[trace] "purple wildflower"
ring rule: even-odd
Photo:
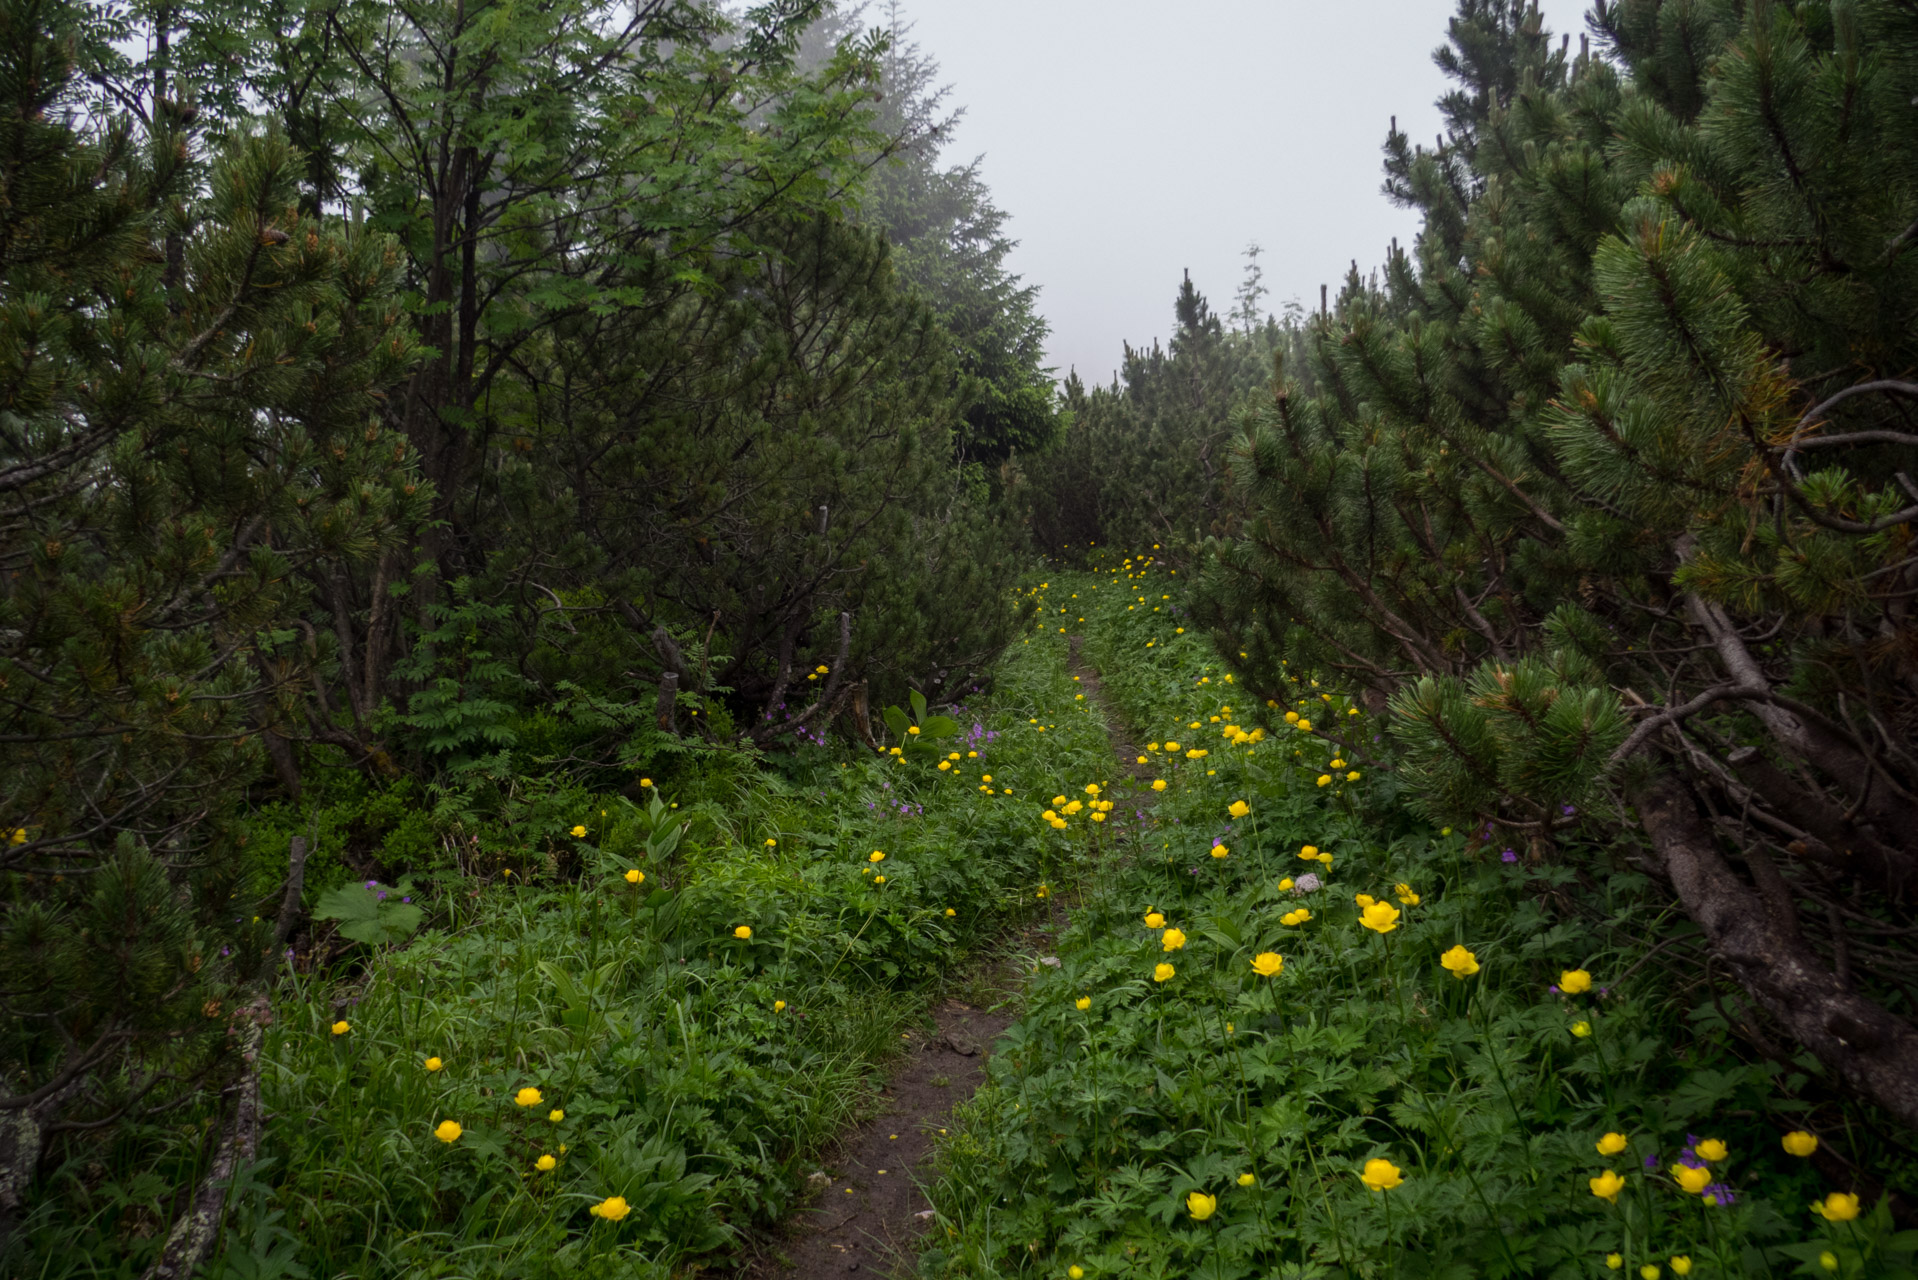
[[[1514,850],[1510,848],[1506,848],[1501,855],[1501,861],[1508,864],[1515,863],[1519,860],[1518,856]]]

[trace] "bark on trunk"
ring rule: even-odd
[[[1905,1126],[1918,1130],[1918,1029],[1849,988],[1766,904],[1760,892],[1739,878],[1717,848],[1712,830],[1682,780],[1667,775],[1635,786],[1631,796],[1656,853],[1681,903],[1747,993],[1859,1096],[1879,1106]]]

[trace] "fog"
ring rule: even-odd
[[[950,164],[984,153],[983,174],[1019,243],[1011,268],[1042,288],[1038,305],[1053,329],[1047,352],[1060,377],[1074,366],[1088,383],[1109,380],[1121,357],[1121,340],[1144,345],[1170,332],[1173,298],[1185,268],[1218,312],[1231,310],[1251,240],[1262,243],[1266,310],[1276,311],[1290,297],[1315,307],[1321,282],[1336,287],[1353,258],[1368,271],[1394,235],[1409,243],[1418,221],[1381,195],[1380,149],[1391,117],[1428,146],[1440,128],[1434,102],[1446,83],[1430,59],[1456,6],[1449,0],[1190,0],[1174,6],[1137,0],[903,0],[900,17],[913,24],[909,37],[938,60],[963,116],[943,157]],[[1540,0],[1549,29],[1582,32],[1585,0]]]

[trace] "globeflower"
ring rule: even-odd
[[[1162,779],[1156,779],[1151,785],[1151,789],[1157,792],[1163,792],[1167,787],[1166,781]]]
[[[556,1158],[550,1154],[542,1154],[535,1163],[536,1170],[543,1172],[548,1172],[555,1168],[557,1163]]]
[[[1075,1002],[1075,1007],[1082,1012],[1090,1009],[1091,1001],[1089,996],[1081,996]]]
[[[1170,753],[1179,751],[1180,747],[1179,743],[1172,741],[1165,742],[1165,750]]]
[[[1443,954],[1440,959],[1441,966],[1452,973],[1456,980],[1462,980],[1480,971],[1480,966],[1474,953],[1461,944],[1455,945]]]
[[[543,1095],[537,1087],[522,1087],[515,1095],[514,1100],[516,1105],[523,1108],[527,1108],[539,1105],[543,1102]]]
[[[1589,990],[1592,983],[1591,975],[1585,969],[1562,971],[1559,982],[1560,990],[1566,994],[1580,994]]]
[[[1381,934],[1386,934],[1396,929],[1401,914],[1399,910],[1387,903],[1375,903],[1362,910],[1360,923],[1365,927]]]
[[[750,940],[753,935],[751,927],[747,925],[738,925],[733,931],[733,936],[738,939],[743,940]]]
[[[1284,962],[1282,955],[1271,952],[1264,952],[1257,955],[1252,959],[1251,964],[1256,973],[1264,977],[1272,977],[1278,975],[1282,970]]]
[[[1164,931],[1161,940],[1163,951],[1170,952],[1182,949],[1186,944],[1186,935],[1180,930],[1176,928],[1169,928]]]
[[[1171,963],[1159,963],[1153,971],[1154,982],[1163,983],[1175,976],[1176,970]]]
[[[1251,807],[1243,800],[1235,800],[1228,808],[1228,814],[1234,818],[1242,818],[1248,815]]]
[[[1725,1160],[1728,1156],[1728,1148],[1722,1140],[1712,1138],[1697,1143],[1693,1149],[1698,1158],[1707,1162],[1719,1162]]]
[[[562,1122],[565,1117],[565,1113],[563,1109],[555,1109],[550,1111],[548,1116],[549,1122],[556,1123]]]
[[[1624,1179],[1613,1170],[1607,1168],[1602,1175],[1588,1180],[1591,1192],[1594,1196],[1614,1203],[1626,1184]]]
[[[1711,1175],[1709,1169],[1680,1165],[1671,1166],[1670,1171],[1674,1179],[1681,1188],[1689,1194],[1697,1195],[1702,1194],[1711,1182]]]
[[[1222,859],[1229,856],[1230,849],[1223,845],[1214,845],[1210,851],[1210,856],[1216,859]]]
[[[1596,1150],[1602,1155],[1614,1155],[1624,1150],[1628,1144],[1628,1139],[1622,1134],[1614,1132],[1607,1132],[1596,1143]]]
[[[1814,1210],[1827,1220],[1833,1222],[1853,1221],[1860,1215],[1860,1199],[1857,1194],[1834,1192],[1828,1195],[1823,1202],[1813,1206]]]
[[[1189,1214],[1194,1220],[1203,1221],[1213,1215],[1217,1207],[1217,1198],[1194,1190],[1187,1196],[1186,1205]]]
[[[1323,787],[1330,784],[1333,778],[1328,774],[1321,774],[1316,781],[1316,785]]]
[[[1250,1188],[1256,1184],[1256,1178],[1254,1174],[1250,1173],[1240,1174],[1237,1180],[1239,1186],[1243,1188]]]
[[[442,1142],[450,1145],[458,1140],[463,1132],[462,1127],[455,1121],[449,1119],[441,1122],[433,1131],[434,1136]]]
[[[332,1035],[336,1037],[345,1035],[351,1032],[351,1027],[350,1023],[344,1020],[339,1020],[331,1024],[330,1031]]]
[[[1419,905],[1421,898],[1419,894],[1414,891],[1408,883],[1401,882],[1395,885],[1395,895],[1400,902],[1408,906]]]
[[[1147,927],[1155,930],[1163,928],[1165,923],[1165,918],[1163,914],[1152,910],[1144,918],[1144,923]]]
[[[1314,861],[1319,857],[1319,851],[1317,847],[1308,844],[1303,846],[1298,856],[1301,860]]]
[[[1281,924],[1287,926],[1296,926],[1308,921],[1312,918],[1310,910],[1303,908],[1298,908],[1286,913],[1280,919]]]
[[[1783,1147],[1790,1154],[1800,1157],[1807,1157],[1814,1153],[1818,1145],[1818,1139],[1811,1133],[1804,1131],[1794,1131],[1785,1135],[1782,1140]]]
[[[1670,1260],[1670,1266],[1674,1273],[1681,1276],[1688,1275],[1692,1271],[1693,1265],[1688,1255],[1675,1255]]]
[[[886,856],[882,851],[874,850],[869,854],[867,859],[869,863],[878,863],[884,860]]]
[[[587,833],[587,828],[583,825],[576,825],[571,828],[570,833],[574,838],[583,838]]]
[[[606,1221],[618,1222],[630,1213],[630,1206],[622,1196],[612,1196],[589,1208],[589,1213]]]
[[[1570,1029],[1574,1037],[1582,1038],[1590,1037],[1592,1031],[1591,1024],[1583,1019],[1573,1023]]]
[[[625,881],[629,884],[636,885],[644,881],[644,874],[636,868],[632,868],[627,870],[624,874]]]
[[[436,1056],[426,1058],[423,1064],[425,1070],[430,1073],[434,1073],[440,1071],[443,1066],[442,1059]]]
[[[1403,1184],[1402,1171],[1387,1160],[1375,1158],[1367,1161],[1360,1176],[1362,1183],[1369,1189],[1380,1193]]]

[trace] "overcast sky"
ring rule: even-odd
[[[1013,270],[1041,288],[1039,306],[1052,328],[1048,354],[1061,379],[1073,365],[1088,383],[1110,380],[1125,340],[1144,346],[1169,334],[1181,271],[1187,268],[1216,311],[1230,311],[1242,276],[1247,242],[1262,243],[1268,311],[1292,297],[1315,307],[1321,282],[1336,286],[1352,258],[1369,271],[1394,235],[1409,243],[1417,220],[1381,195],[1380,148],[1394,113],[1415,140],[1435,138],[1443,78],[1430,59],[1456,6],[1451,0],[959,0],[901,0],[911,39],[936,59],[965,115],[943,157],[950,164],[984,153],[983,176],[1010,219]],[[1588,0],[1540,0],[1550,30],[1578,35]]]

